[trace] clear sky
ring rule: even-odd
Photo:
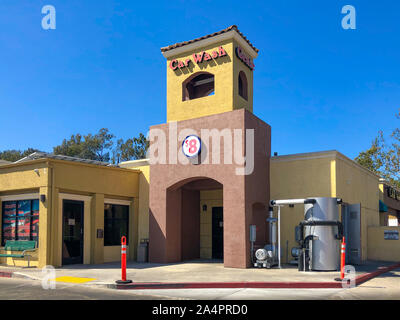
[[[272,151],[285,154],[336,149],[353,158],[361,151],[369,147],[378,130],[384,129],[387,134],[400,123],[394,116],[400,105],[400,2],[391,0],[250,1],[192,1],[34,0],[0,0],[0,150],[32,147],[47,151],[74,133],[94,133],[105,126],[118,137],[128,138],[147,131],[149,126],[166,122],[166,65],[159,48],[173,43],[188,40],[223,29],[234,23],[260,51],[254,73],[254,113],[272,126]],[[356,30],[345,30],[341,28],[342,8],[347,3],[356,8]],[[49,4],[56,8],[56,30],[42,30],[42,7]]]

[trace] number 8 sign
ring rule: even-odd
[[[200,153],[201,149],[201,142],[200,138],[194,135],[188,135],[184,140],[182,144],[182,150],[185,155],[185,156],[190,158],[196,156]]]

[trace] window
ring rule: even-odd
[[[105,204],[104,207],[104,246],[108,246],[121,245],[121,236],[126,236],[127,242],[128,245],[128,235],[129,227],[128,229],[129,215],[129,206],[125,205]]]
[[[238,91],[240,96],[246,100],[248,100],[248,89],[247,78],[244,72],[242,71],[239,72],[238,83]]]
[[[199,72],[194,74],[184,81],[182,85],[183,94],[182,95],[182,101],[185,101],[199,98],[208,96],[214,94],[214,75],[210,73],[206,72]]]
[[[38,247],[39,212],[39,200],[23,200],[19,201],[6,201],[2,203],[2,244],[4,247],[6,240],[31,240],[36,241],[36,246]]]

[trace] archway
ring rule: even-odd
[[[223,231],[222,208],[222,195],[223,185],[217,181],[210,178],[202,177],[196,177],[181,181],[167,188],[167,221],[172,222],[171,227],[175,229],[172,233],[174,238],[173,245],[170,249],[175,253],[176,261],[182,261],[203,258],[203,259],[222,258],[223,254]],[[214,200],[207,203],[207,193],[212,193],[214,192],[220,194],[221,198],[219,204]]]

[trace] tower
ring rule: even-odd
[[[255,245],[265,244],[265,221],[268,212],[269,188],[270,126],[253,114],[253,61],[258,51],[234,25],[221,31],[192,40],[160,48],[167,61],[167,123],[152,126],[149,133],[150,147],[149,248],[149,261],[161,263],[185,261],[198,258],[211,247],[213,258],[222,259],[225,267],[245,268],[251,266],[249,234],[250,225],[256,225],[258,231]],[[204,192],[214,192],[216,202],[210,204],[212,212],[200,205]]]
[[[253,74],[254,66],[253,59],[257,57],[259,51],[244,36],[235,25],[221,31],[189,41],[179,43],[161,48],[162,53],[166,59],[167,75],[167,122],[191,119],[235,110],[244,108],[251,112],[253,111]]]

